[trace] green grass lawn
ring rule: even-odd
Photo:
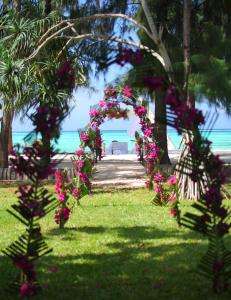
[[[197,264],[201,256],[206,250],[207,241],[201,236],[183,228],[178,228],[174,219],[170,217],[168,208],[155,207],[150,203],[154,193],[141,189],[132,191],[96,192],[91,196],[84,197],[81,201],[81,206],[77,207],[63,231],[59,230],[54,222],[52,213],[43,220],[41,224],[47,243],[53,248],[53,252],[38,263],[39,281],[45,285],[44,292],[34,299],[56,300],[89,299],[95,300],[108,299],[132,299],[136,300],[149,299],[167,299],[171,300],[196,299],[231,299],[231,289],[225,294],[217,296],[210,292],[210,282],[196,273]],[[3,187],[0,190],[0,218],[1,250],[9,245],[24,230],[23,226],[5,211],[16,199],[14,192],[15,188]],[[1,254],[0,269],[0,300],[8,299],[3,289],[16,272],[10,261]],[[188,201],[182,204],[182,210],[190,209]],[[53,273],[49,271],[51,266],[58,267],[58,272]],[[228,238],[227,243],[231,250],[231,239]]]

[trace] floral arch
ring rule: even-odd
[[[187,172],[193,181],[205,180],[205,188],[199,200],[192,205],[192,210],[184,214],[179,224],[203,234],[208,238],[209,244],[208,250],[202,258],[199,267],[199,272],[211,279],[213,290],[217,293],[227,289],[231,271],[231,252],[225,248],[224,238],[228,233],[231,226],[230,219],[231,213],[229,209],[223,202],[222,186],[226,181],[223,162],[211,150],[210,142],[200,134],[198,127],[206,122],[201,112],[194,108],[188,107],[182,99],[178,90],[174,84],[158,77],[147,77],[142,84],[153,91],[163,93],[168,108],[167,113],[167,124],[177,129],[178,133],[186,132],[191,136],[188,142],[189,152],[177,166],[178,172]],[[21,153],[17,148],[13,151],[11,160],[13,167],[18,174],[24,174],[28,176],[29,184],[21,184],[18,189],[18,202],[12,205],[10,213],[18,219],[26,228],[25,233],[3,251],[20,271],[20,276],[12,283],[12,289],[24,296],[33,296],[41,289],[35,270],[35,261],[51,251],[46,244],[40,229],[40,219],[56,207],[54,198],[47,189],[40,185],[41,181],[54,172],[55,164],[48,163],[47,155],[55,155],[54,149],[47,146],[47,141],[58,139],[60,132],[60,125],[68,111],[53,106],[49,103],[40,103],[36,111],[31,117],[35,128],[33,132],[37,134],[39,133],[45,136],[45,142],[39,143],[35,141],[30,149],[26,146]],[[147,172],[153,177],[154,187],[158,187],[157,194],[162,192],[163,178],[161,174],[152,172],[158,161],[158,156],[161,152],[156,145],[154,136],[155,128],[147,119],[145,107],[139,106],[134,95],[129,87],[110,86],[106,89],[104,100],[100,102],[99,109],[91,112],[91,121],[86,132],[81,134],[83,146],[88,146],[91,130],[97,132],[100,126],[106,117],[126,117],[126,110],[120,110],[119,102],[132,106],[135,112],[139,116],[144,137],[146,151],[144,157],[147,162]],[[84,160],[84,150],[77,150],[77,158],[73,162],[77,167],[78,180],[86,181],[87,165],[89,168],[88,159]],[[100,143],[99,135],[95,134],[92,145]],[[66,182],[57,187],[62,190]],[[174,198],[172,203],[177,203]],[[152,161],[154,165],[148,165]]]
[[[102,152],[102,141],[100,127],[106,120],[119,119],[128,119],[128,108],[121,108],[122,104],[131,108],[139,119],[139,122],[141,126],[142,135],[142,142],[145,146],[146,151],[145,152],[144,159],[146,163],[147,171],[149,175],[153,172],[153,165],[157,165],[160,152],[155,142],[156,141],[154,124],[152,124],[147,115],[147,108],[146,103],[142,103],[139,101],[137,96],[128,85],[117,84],[106,87],[103,100],[101,100],[97,106],[90,110],[90,121],[86,130],[80,133],[81,147],[89,147],[96,158],[96,152]],[[137,151],[141,157],[140,149],[138,147]],[[137,133],[139,135],[139,139],[141,139],[140,135]]]
[[[151,122],[148,117],[147,102],[140,102],[138,94],[127,85],[123,85],[118,83],[118,84],[107,86],[104,92],[104,97],[94,109],[90,110],[90,121],[86,129],[80,133],[81,147],[84,148],[88,147],[91,151],[97,163],[97,156],[101,156],[102,150],[102,140],[100,126],[107,120],[123,118],[124,119],[128,118],[128,108],[121,108],[121,104],[131,108],[139,119],[139,123],[141,127],[141,134],[136,132],[135,136],[136,140],[136,148],[139,159],[145,167],[148,178],[145,182],[146,187],[150,189],[154,188],[155,194],[153,201],[154,204],[163,206],[170,205],[171,215],[179,221],[180,213],[178,205],[177,190],[177,184],[175,175],[170,175],[160,170],[159,163],[162,153],[161,149],[158,147],[156,135],[157,135],[155,124]]]

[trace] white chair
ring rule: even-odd
[[[119,142],[113,141],[112,143],[111,150],[111,154],[128,154],[128,143],[126,142]]]

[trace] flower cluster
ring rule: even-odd
[[[68,202],[70,187],[70,182],[66,171],[62,171],[56,171],[55,175],[56,177],[56,192],[58,195],[59,208],[55,211],[55,220],[56,224],[59,224],[60,228],[63,228],[65,224],[68,220],[71,212],[70,208],[68,206]]]
[[[159,162],[159,158],[160,150],[155,143],[151,142],[151,144],[149,141],[146,136],[146,138],[144,138],[144,155],[145,159],[147,166],[146,164],[147,174],[150,175],[151,175],[157,166]]]
[[[70,196],[78,202],[82,197],[90,192],[91,188],[90,177],[92,173],[93,165],[93,160],[89,156],[83,149],[80,149],[75,152],[75,154],[72,158],[72,165],[75,170],[75,177],[72,179],[69,178],[66,170],[58,171],[56,173],[56,192],[58,196],[58,208],[55,212],[55,216],[54,216],[56,224],[59,224],[60,229],[64,227],[70,216],[75,204],[75,200],[72,206],[70,205],[71,201]]]
[[[57,71],[57,76],[58,88],[61,89],[73,89],[75,85],[75,75],[74,70],[70,62],[69,61],[65,61],[63,65],[59,67],[59,68]]]
[[[117,58],[117,62],[120,66],[124,66],[127,63],[142,63],[144,61],[141,50],[137,49],[138,50],[134,51],[133,50],[129,48],[125,48],[122,54],[120,54]]]
[[[50,164],[46,164],[47,157],[52,155],[54,152],[52,147],[44,147],[44,144],[36,140],[31,147],[24,147],[22,151],[19,145],[14,146],[10,153],[11,168],[20,175],[26,174],[29,179],[33,181],[46,179],[49,175],[53,174],[56,166],[57,162],[53,160]]]
[[[77,186],[79,194],[83,196],[89,193],[91,189],[91,184],[90,180],[91,174],[92,176],[94,162],[90,155],[83,150],[84,149],[80,149],[75,152],[75,154],[72,158],[72,164],[75,169],[77,179],[75,179],[75,183],[76,181],[78,182],[78,186]]]
[[[26,233],[22,235],[19,239],[4,251],[13,261],[14,264],[20,271],[19,283],[11,285],[14,287],[19,286],[19,293],[23,296],[33,296],[39,289],[34,263],[34,260],[38,258],[50,250],[43,239],[38,222],[38,220],[45,216],[50,210],[54,209],[54,199],[45,188],[39,186],[39,182],[54,173],[54,169],[57,163],[56,161],[48,162],[46,157],[54,154],[53,148],[48,146],[45,142],[36,140],[30,147],[25,147],[22,151],[18,145],[12,150],[10,159],[12,168],[20,175],[26,175],[31,182],[28,184],[21,184],[18,188],[17,194],[19,203],[11,205],[14,211],[9,213],[15,216],[27,227]],[[55,110],[54,120],[50,115],[51,109],[44,110],[44,106],[40,106],[32,116],[31,118],[36,128],[33,134],[43,134],[49,126],[50,130],[47,135],[50,138],[56,138],[59,134],[59,124],[55,121],[63,118],[61,110]],[[46,126],[42,126],[40,118],[47,123]]]
[[[13,262],[15,266],[19,271],[14,282],[12,283],[11,288],[19,295],[25,297],[31,297],[38,293],[41,288],[37,280],[37,273],[35,269],[35,261],[51,251],[45,242],[40,229],[39,220],[56,207],[56,202],[54,197],[50,194],[48,190],[41,185],[41,180],[46,179],[49,175],[53,175],[57,162],[49,159],[55,154],[54,148],[50,145],[50,141],[59,139],[61,123],[68,113],[68,107],[65,101],[57,107],[55,100],[52,104],[48,102],[49,98],[44,97],[40,102],[40,104],[30,118],[35,128],[27,137],[28,141],[40,135],[42,140],[35,140],[30,147],[25,147],[22,149],[17,145],[12,149],[10,159],[12,168],[20,175],[24,175],[28,178],[29,183],[20,185],[17,192],[18,202],[12,205],[12,210],[8,211],[11,214],[26,227],[25,231],[19,238],[3,251]],[[57,71],[56,77],[58,81],[59,88],[67,88],[69,89],[73,87],[73,72],[68,62],[64,66]],[[57,87],[55,80],[52,84]],[[63,196],[60,195],[60,201]]]
[[[100,102],[98,107],[91,110],[89,114],[90,116],[90,122],[86,130],[80,133],[81,147],[86,148],[84,147],[89,147],[92,152],[95,156],[95,160],[97,163],[97,156],[101,160],[102,152],[102,139],[99,127],[104,122],[106,118],[111,119],[116,119],[120,118],[127,119],[127,115],[128,113],[127,109],[121,109],[119,103],[112,101],[107,101],[108,97],[112,97],[116,98],[117,94],[116,88],[111,88],[108,86],[105,91],[105,96],[104,100]],[[125,89],[125,94],[130,92],[129,88]]]
[[[35,131],[37,135],[40,131],[41,134],[47,138],[49,139],[53,138],[58,140],[60,132],[59,129],[59,125],[62,121],[63,119],[66,115],[62,113],[61,109],[57,107],[49,107],[48,105],[42,104],[44,105],[40,105],[36,110],[36,113],[32,115],[32,120],[34,127],[35,125]]]
[[[167,92],[165,98],[166,103],[170,108],[172,112],[175,116],[173,120],[167,120],[172,127],[176,128],[179,134],[180,134],[184,131],[195,131],[198,127],[199,126],[205,123],[205,120],[203,115],[201,111],[193,107],[190,107],[180,99],[179,94],[177,90],[173,84],[169,84],[167,87]]]
[[[171,216],[176,217],[179,224],[180,217],[180,214],[178,198],[178,190],[177,179],[175,175],[171,175],[169,176],[166,174],[161,174],[160,172],[156,172],[153,177],[153,188],[156,194],[153,200],[153,203],[160,206],[170,206],[170,210]]]

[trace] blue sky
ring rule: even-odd
[[[105,77],[101,74],[98,79],[92,78],[91,86],[96,90],[94,92],[86,88],[79,88],[74,94],[74,100],[72,104],[73,108],[72,112],[66,119],[63,124],[62,129],[68,131],[75,131],[79,128],[85,127],[89,121],[89,114],[90,106],[98,103],[103,97],[103,92],[107,83],[109,83],[127,71],[129,67],[124,67],[122,68],[118,65],[113,65],[109,70]],[[135,119],[131,117],[131,119],[127,121],[121,120],[115,120],[106,122],[101,128],[104,130],[126,130],[134,126]],[[231,117],[228,117],[224,111],[225,110],[218,110],[219,116],[214,128],[221,129],[231,129]],[[25,117],[22,123],[19,118],[15,118],[13,125],[13,131],[30,131],[32,127],[28,119]],[[209,107],[205,102],[197,105],[204,113],[210,110],[215,111],[214,107]]]

